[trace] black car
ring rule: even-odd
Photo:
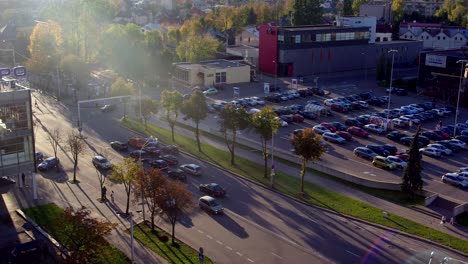
[[[177,155],[179,154],[179,150],[177,146],[173,145],[167,145],[161,148],[161,153],[164,154]]]
[[[179,164],[178,163],[178,160],[176,156],[172,155],[161,155],[163,156],[158,157],[162,160],[166,161],[170,166],[175,165]]]
[[[272,85],[269,86],[269,91],[272,92],[278,92],[282,90],[281,87]]]
[[[313,112],[299,111],[298,113],[301,115],[306,119],[315,120],[317,117],[318,116],[314,113]]]
[[[199,186],[199,190],[213,197],[221,197],[225,196],[226,192],[219,184],[213,183],[210,183],[206,184],[200,184]]]
[[[187,177],[185,173],[185,172],[180,169],[171,169],[170,171],[169,169],[167,173],[169,177],[178,180],[185,181]]]
[[[457,139],[463,142],[468,144],[468,136],[464,135],[459,135],[454,138]]]
[[[398,151],[397,147],[393,145],[389,144],[385,144],[381,146],[391,154],[389,155],[395,155]]]
[[[147,152],[143,150],[135,150],[131,152],[130,152],[129,156],[137,160],[141,158],[143,161],[150,157],[150,154]]]
[[[431,140],[436,141],[443,140],[443,138],[441,136],[434,132],[430,131],[425,131],[421,133],[421,135],[426,137]]]
[[[359,96],[361,99],[362,100],[367,100],[372,98],[373,96],[374,95],[370,92],[367,92],[359,94]]]
[[[402,144],[408,146],[410,146],[413,140],[413,137],[411,136],[406,136],[404,137],[403,137],[398,141]],[[420,141],[418,141],[418,148],[421,148],[425,145]]]
[[[334,121],[336,122],[330,122],[330,125],[334,127],[339,131],[346,131],[348,127],[342,123],[338,122]]]
[[[420,135],[418,138],[419,143],[420,142],[425,146],[429,144],[430,144],[430,139],[424,136]]]
[[[301,90],[297,90],[297,92],[301,97],[305,97],[310,96],[310,93],[309,95],[308,90],[302,89]]]
[[[356,119],[352,118],[350,118],[345,120],[345,125],[348,126],[354,126],[361,127],[364,125]]]
[[[389,139],[393,141],[398,141],[402,138],[407,136],[407,135],[398,131],[393,131],[389,133],[385,136]]]
[[[40,171],[46,171],[50,169],[58,166],[60,162],[58,158],[54,157],[50,157],[45,159],[38,165],[37,169]]]
[[[377,145],[373,145],[369,144],[370,145],[366,145],[365,147],[371,150],[381,156],[386,156],[390,155],[389,151],[388,151],[382,146]]]
[[[151,160],[149,163],[152,167],[160,170],[167,170],[169,167],[166,161],[158,159],[159,160]]]
[[[454,152],[457,152],[463,149],[459,146],[454,144],[449,141],[445,140],[441,140],[443,141],[436,141],[435,143],[441,144],[442,145],[448,148]]]
[[[118,141],[112,141],[114,142],[110,142],[111,147],[116,150],[121,151],[128,151],[128,145],[125,143]]]
[[[156,156],[156,157],[160,155],[161,154],[161,150],[158,147],[154,146],[145,146],[142,150],[146,152],[147,153],[152,156]]]
[[[397,90],[396,88],[395,94],[398,96],[404,96],[408,95],[408,93],[406,89],[398,88]]]

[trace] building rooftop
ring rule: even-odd
[[[279,30],[295,32],[300,31],[306,31],[325,30],[346,30],[344,31],[351,30],[357,30],[361,29],[364,30],[368,30],[369,27],[364,27],[366,26],[360,27],[340,27],[332,25],[316,25],[312,26],[307,26],[287,27],[279,27]]]
[[[198,63],[192,63],[188,62],[180,63],[176,64],[180,67],[190,69],[196,68],[201,66],[203,66],[201,67],[222,69],[236,67],[244,67],[247,65],[238,61],[232,61],[221,59],[219,60],[212,60],[202,61]]]

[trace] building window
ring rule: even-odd
[[[0,106],[0,131],[4,130],[12,132],[23,129],[27,129],[30,128],[28,120],[28,117],[26,103],[20,104],[7,104]]]
[[[429,36],[426,36],[427,41],[429,38]]]
[[[186,82],[189,82],[189,74],[187,70],[177,69],[176,68],[175,75],[176,79]]]
[[[440,40],[440,36],[438,36],[437,39]]]
[[[216,78],[215,83],[218,84],[226,83],[226,72],[217,72],[216,74]]]
[[[443,37],[443,40],[447,39],[445,38],[447,37]]]

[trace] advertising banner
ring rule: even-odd
[[[426,57],[425,64],[426,66],[430,66],[442,68],[446,68],[446,63],[447,57],[445,56],[435,55],[431,54],[427,54]]]

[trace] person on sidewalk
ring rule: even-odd
[[[112,190],[110,195],[111,199],[111,202],[114,203],[114,191]]]
[[[453,225],[455,224],[455,220],[453,216],[451,216],[450,220],[450,224]]]
[[[25,180],[25,175],[23,172],[21,176],[22,180],[22,186],[25,187],[26,187]]]
[[[445,224],[446,220],[446,217],[444,216],[442,216],[440,224]]]

